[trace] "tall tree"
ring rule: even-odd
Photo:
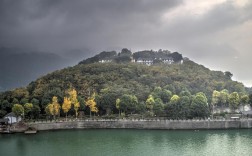
[[[34,97],[31,101],[32,104],[35,105],[39,105],[39,100],[35,98]]]
[[[227,71],[223,73],[225,74],[224,75],[229,79],[231,79],[233,75],[231,72]]]
[[[30,119],[31,119],[33,107],[33,104],[31,103],[26,103],[24,106],[24,111],[26,116],[30,117]]]
[[[222,107],[226,106],[225,107],[227,106],[229,93],[228,90],[224,89],[220,92],[220,100]]]
[[[12,106],[12,111],[17,117],[25,115],[24,114],[24,107],[22,105],[18,104],[14,104],[13,108]]]
[[[39,106],[35,104],[33,104],[32,114],[32,118],[36,118],[35,119],[39,118],[39,115],[41,110]]]
[[[236,92],[234,92],[230,94],[229,97],[228,102],[229,100],[229,105],[232,110],[232,111],[236,111],[234,110],[237,109],[240,103],[240,101],[239,94]]]
[[[50,103],[46,106],[46,110],[47,114],[52,115],[54,118],[55,121],[56,117],[56,116],[60,114],[60,104],[58,102],[58,98],[55,96],[53,96],[52,101],[52,103]]]
[[[66,114],[66,121],[67,119],[67,114],[71,108],[72,104],[70,99],[66,97],[64,97],[64,100],[62,105],[62,109],[65,114]]]
[[[124,113],[128,112],[133,113],[136,109],[137,108],[138,100],[136,96],[135,95],[131,95],[125,94],[120,98],[120,105],[121,109]]]
[[[191,108],[190,110],[191,101],[190,96],[182,96],[180,99],[180,105],[182,106],[181,113],[181,118],[188,119],[186,118],[191,118]]]
[[[212,117],[213,119],[214,110],[216,106],[220,103],[220,97],[221,93],[218,91],[214,90],[212,94],[212,98],[211,102],[212,108]]]
[[[146,108],[150,111],[152,112],[153,110],[153,106],[154,108],[155,101],[152,95],[149,95],[147,100],[146,101]]]
[[[213,106],[217,106],[219,104],[220,100],[220,92],[215,90],[214,90],[212,94],[212,104]]]
[[[17,98],[15,98],[12,100],[12,104],[19,104],[19,102]]]
[[[171,99],[168,105],[168,109],[167,111],[169,116],[174,119],[178,119],[179,117],[180,109],[181,111],[180,104],[180,97],[177,95],[173,95],[171,98]]]
[[[170,103],[172,104],[176,104],[174,105],[178,104],[178,103],[180,99],[181,98],[177,95],[173,95],[171,98]]]
[[[207,99],[204,93],[200,92],[196,94],[192,101],[192,104],[191,104],[193,116],[196,117],[203,118],[208,117],[209,113],[208,102],[207,104]]]
[[[164,103],[168,103],[170,100],[172,96],[172,92],[168,90],[164,89],[161,94],[161,98],[163,102]]]
[[[241,98],[241,103],[243,107],[243,111],[244,111],[244,107],[247,103],[248,105],[249,100],[249,96],[247,95],[242,95]]]
[[[118,109],[119,113],[119,118],[120,116],[120,101],[122,101],[118,98],[117,100],[116,98],[116,109]]]
[[[154,114],[158,116],[162,116],[164,113],[164,106],[163,102],[160,98],[156,98],[158,99],[155,99],[155,103],[153,107],[153,110]]]
[[[99,105],[101,108],[106,110],[106,114],[109,115],[112,109],[115,108],[116,97],[118,97],[117,94],[118,94],[115,89],[108,88],[104,88],[106,89],[102,89],[100,92],[99,97]]]
[[[70,99],[71,102],[73,106],[75,111],[75,115],[77,119],[78,114],[78,111],[80,107],[80,104],[77,98],[77,91],[74,89],[73,89],[68,92]]]
[[[249,97],[249,103],[252,108],[252,94],[250,94]]]
[[[98,107],[97,109],[95,98],[95,94],[92,95],[92,96],[88,98],[86,102],[86,106],[88,106],[90,110],[90,119],[91,117],[91,112],[93,112],[97,113],[98,111]]]

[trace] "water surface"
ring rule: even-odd
[[[40,132],[34,135],[16,134],[0,135],[0,156],[78,156],[143,156],[158,156],[169,155],[173,156],[177,155],[182,156],[230,156],[245,155],[249,156],[252,155],[252,130],[219,130],[187,131],[152,130],[131,130],[119,129],[115,130],[107,129],[101,130],[73,130],[51,131]]]

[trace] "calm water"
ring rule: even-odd
[[[0,156],[103,156],[101,155],[110,156],[156,156],[168,155],[175,156],[175,155],[182,156],[202,156],[206,155],[213,156],[236,156],[241,155],[252,156],[252,130],[223,130],[201,131],[177,131],[155,130],[65,130],[63,131],[54,131],[40,132],[35,135],[14,134],[12,135],[0,135]]]

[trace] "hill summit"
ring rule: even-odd
[[[151,65],[158,63],[167,63],[165,64],[179,63],[183,62],[183,58],[182,55],[177,52],[175,52],[171,53],[170,51],[166,50],[161,50],[161,49],[157,51],[149,50],[139,51],[132,54],[132,52],[126,48],[124,48],[118,53],[115,51],[104,51],[95,56],[82,61],[78,64],[86,64],[98,62],[103,63],[113,62],[118,63],[124,63],[135,62],[140,64]]]

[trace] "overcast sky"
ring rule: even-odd
[[[87,50],[93,52],[97,52],[105,50],[117,50],[125,47],[134,51],[148,49],[158,50],[159,49],[167,49],[171,51],[177,51],[188,57],[198,63],[202,64],[211,69],[217,70],[228,71],[234,74],[234,79],[242,82],[248,86],[252,86],[252,72],[249,70],[252,65],[252,55],[251,51],[252,41],[252,1],[248,0],[0,0],[0,47],[7,47],[24,48],[39,51],[61,53],[74,50]]]

